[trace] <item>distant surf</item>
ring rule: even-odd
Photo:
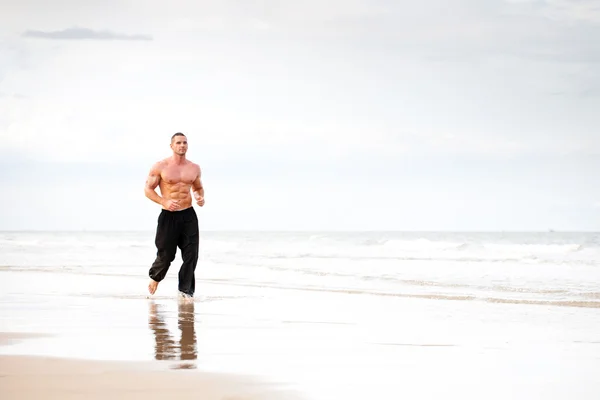
[[[202,232],[201,237],[201,252],[196,279],[216,285],[225,284],[243,288],[256,287],[277,290],[296,290],[342,292],[361,294],[454,300],[477,300],[501,303],[597,307],[600,276],[600,235],[596,233],[473,233],[342,232]],[[75,294],[83,284],[77,284],[77,279],[111,279],[110,291],[97,289],[91,296],[139,297],[127,293],[130,288],[117,279],[146,278],[148,268],[155,256],[153,232],[5,232],[0,234],[0,270],[33,274],[59,274],[68,278],[55,279],[57,285],[72,281]],[[173,269],[178,270],[177,257]]]

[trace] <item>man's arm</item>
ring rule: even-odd
[[[192,185],[193,194],[195,199],[197,203],[201,208],[204,204],[204,190],[203,185],[201,179],[201,171],[199,167],[198,168],[198,174]]]
[[[159,185],[160,181],[160,167],[159,163],[155,163],[152,167],[147,178],[144,189],[145,196],[159,205],[163,205],[163,199],[155,190],[158,185]]]

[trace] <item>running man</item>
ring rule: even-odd
[[[197,205],[201,207],[204,205],[204,190],[201,180],[201,171],[198,165],[186,159],[188,144],[186,136],[182,133],[176,133],[172,136],[170,146],[173,152],[172,156],[157,162],[152,166],[145,184],[145,196],[163,207],[158,217],[155,244],[157,248],[156,258],[149,270],[150,281],[148,288],[150,294],[154,294],[160,281],[164,279],[169,268],[175,257],[178,247],[181,251],[183,262],[179,271],[179,280],[178,287],[180,296],[186,298],[193,298],[195,290],[195,270],[198,259],[199,245],[199,230],[197,216],[192,203],[191,189]],[[160,195],[155,191],[156,187],[160,188]]]

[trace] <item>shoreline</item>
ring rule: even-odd
[[[14,332],[0,332],[0,346],[5,346],[22,342],[28,339],[43,338],[50,337],[53,335],[42,333],[36,333]]]
[[[3,400],[24,399],[79,399],[83,398],[92,400],[117,399],[130,399],[161,400],[167,398],[217,400],[277,400],[281,399],[302,400],[301,395],[294,391],[282,388],[274,382],[261,381],[250,376],[200,371],[195,364],[182,360],[160,361],[105,361],[32,355],[0,355],[0,392]],[[0,345],[7,345],[32,338],[46,336],[27,333],[0,332]]]
[[[446,229],[376,229],[372,228],[356,229],[320,229],[316,228],[282,229],[224,229],[204,229],[200,231],[207,234],[237,234],[250,233],[273,234],[281,233],[284,234],[340,234],[349,233],[354,234],[375,233],[398,234],[514,234],[600,234],[600,230],[594,229],[521,229]],[[128,234],[155,234],[155,226],[148,229],[110,229],[94,228],[88,229],[84,228],[78,229],[0,229],[0,233],[5,233],[9,234],[18,233],[44,233],[75,234],[80,233],[103,234],[109,233]]]

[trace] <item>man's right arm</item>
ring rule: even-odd
[[[160,181],[160,172],[159,163],[157,163],[152,166],[146,181],[144,190],[146,197],[158,204],[163,206],[163,199],[155,190],[158,185],[159,185]]]

